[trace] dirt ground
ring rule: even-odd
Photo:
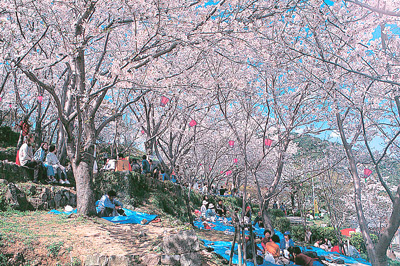
[[[0,250],[2,254],[14,254],[15,260],[19,260],[15,254],[23,254],[25,265],[79,265],[78,262],[83,262],[86,255],[96,254],[107,255],[135,255],[139,258],[147,254],[161,254],[161,245],[163,236],[183,229],[188,229],[188,225],[176,226],[171,226],[171,221],[166,218],[161,217],[161,222],[146,225],[128,224],[115,224],[99,218],[84,218],[76,216],[55,215],[37,211],[38,212],[4,213],[0,215],[0,231],[1,235]],[[214,241],[222,240],[231,241],[232,237],[216,231],[196,230],[199,238]],[[206,261],[205,265],[219,265],[211,253],[204,251],[202,253]]]

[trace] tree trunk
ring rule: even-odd
[[[369,258],[372,264],[378,266],[382,265],[380,259],[378,259],[374,245],[370,236],[370,232],[364,215],[361,198],[361,186],[360,179],[358,175],[357,168],[354,155],[353,155],[351,147],[348,143],[345,134],[343,126],[343,121],[340,117],[340,114],[336,113],[337,121],[339,131],[341,138],[346,154],[349,163],[350,173],[353,179],[353,183],[355,192],[355,201],[356,211],[362,235],[365,242]]]
[[[88,162],[82,160],[78,165],[73,165],[73,171],[76,182],[77,196],[77,210],[79,214],[88,215],[96,215],[95,202],[93,190],[93,159]]]

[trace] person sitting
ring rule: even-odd
[[[97,210],[99,218],[100,217],[111,217],[120,215],[125,216],[127,216],[126,215],[123,209],[122,210],[123,204],[117,200],[116,199],[116,192],[112,190],[110,190],[107,194],[102,196],[98,203],[98,206]]]
[[[244,216],[244,224],[248,224],[251,223],[251,207],[249,206],[247,206],[246,209]]]
[[[213,204],[211,202],[208,206],[208,208],[205,215],[206,218],[212,220],[210,221],[215,221],[216,217],[215,209]]]
[[[200,209],[202,216],[205,217],[206,215],[206,214],[208,203],[206,200],[203,200],[202,205]]]
[[[109,171],[107,170],[115,171],[117,163],[116,157],[114,156],[113,158],[109,159],[107,159],[106,163],[103,167],[103,168],[101,169]]]
[[[48,152],[48,143],[46,142],[42,142],[40,148],[35,152],[34,156],[34,160],[39,161],[42,163],[42,167],[47,170],[45,175],[48,183],[56,181],[54,178],[54,170],[52,166],[45,163],[46,155],[47,150]]]
[[[317,247],[322,249],[326,251],[328,251],[329,250],[328,245],[325,244],[323,239],[319,239],[321,240],[317,240],[314,245],[314,247]]]
[[[140,174],[141,172],[141,168],[138,162],[137,163],[137,159],[133,159],[131,165],[131,167],[132,171]]]
[[[290,254],[293,256],[293,260],[296,265],[307,266],[322,266],[324,265],[315,258],[312,258],[306,255],[301,253],[301,251],[299,247],[290,247],[289,250]]]
[[[324,239],[326,245],[327,245],[330,250],[332,248],[332,244],[330,240],[327,238]]]
[[[43,170],[42,167],[42,162],[34,159],[33,150],[32,152],[33,135],[29,134],[24,137],[24,142],[21,146],[19,150],[19,159],[21,166],[25,166],[34,169],[34,175],[33,182],[35,183],[39,183],[38,179],[41,175]]]
[[[276,234],[271,237],[271,240],[273,241],[270,241],[265,244],[265,250],[266,254],[267,252],[273,256],[275,260],[275,262],[279,260],[280,254],[280,249],[278,244],[280,243],[280,238]]]
[[[54,173],[57,173],[59,179],[59,183],[62,184],[70,184],[70,183],[67,178],[67,174],[64,166],[61,165],[56,155],[57,150],[55,146],[56,145],[51,145],[49,149],[49,152],[46,157],[46,164],[52,166],[53,170],[54,168]],[[62,177],[64,174],[64,180]]]
[[[169,177],[168,173],[167,173],[163,170],[161,170],[160,179],[163,181],[165,181],[169,180]]]
[[[257,216],[256,217],[254,221],[254,225],[259,224],[257,225],[261,228],[265,228],[264,227],[262,216],[262,213],[259,211]]]
[[[280,242],[280,248],[283,252],[283,250],[287,250],[289,247],[293,247],[294,246],[294,242],[291,238],[290,232],[288,231],[287,230],[284,234],[284,240],[283,238]]]
[[[269,242],[271,241],[271,231],[269,229],[265,229],[264,232],[264,238],[262,238],[261,243],[261,244],[263,248],[263,255],[266,251],[266,247],[265,245]]]
[[[222,200],[219,200],[217,205],[216,207],[216,211],[217,215],[222,217],[226,216],[226,207],[223,205]]]

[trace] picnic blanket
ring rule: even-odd
[[[355,264],[360,263],[368,265],[372,265],[369,262],[361,258],[354,258],[346,256],[343,255],[336,252],[332,252],[326,251],[320,248],[309,246],[311,247],[302,248],[303,253],[304,252],[308,251],[312,251],[316,252],[318,256],[324,256],[328,262],[332,261],[336,259],[341,259],[343,260],[345,264]]]
[[[114,223],[123,224],[141,224],[141,223],[145,218],[147,222],[146,222],[142,224],[147,224],[153,220],[158,216],[156,215],[152,215],[145,213],[137,212],[127,209],[123,208],[127,216],[101,217],[104,219]],[[63,212],[56,210],[52,210],[48,213],[60,215],[58,214],[64,214],[68,215],[72,213],[77,213],[76,209],[72,210],[74,211],[67,212]]]
[[[212,230],[221,231],[225,232],[227,234],[233,234],[234,232],[234,228],[232,224],[232,218],[226,218],[227,223],[225,225],[223,221],[224,219],[221,217],[217,216],[217,218],[215,222],[213,222],[207,221],[208,224],[211,224],[215,226],[211,226]],[[264,228],[260,228],[257,223],[254,227],[253,225],[255,235],[262,238],[264,237]],[[194,221],[194,225],[200,229],[205,229],[202,221]],[[276,230],[274,230],[275,234],[279,236],[280,239],[283,239],[284,237],[282,233]],[[245,231],[246,234],[249,234],[249,231]]]
[[[213,253],[214,252],[221,256],[227,260],[229,261],[230,257],[230,252],[232,244],[232,242],[222,241],[211,241],[203,239],[200,241],[203,241],[206,247],[210,247],[214,249]],[[236,252],[234,252],[234,254],[232,258],[232,263],[234,264],[238,264],[239,262],[237,252],[238,247],[235,243],[235,248]],[[264,266],[273,266],[278,264],[271,263],[266,261],[261,265]],[[247,260],[247,265],[250,266],[254,266],[253,260]],[[294,265],[292,262],[288,265]],[[257,245],[261,248],[262,248],[260,244]]]

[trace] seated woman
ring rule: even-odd
[[[67,178],[67,174],[64,166],[61,165],[56,155],[57,150],[55,146],[56,145],[51,145],[49,149],[49,152],[46,157],[46,161],[45,163],[53,168],[55,174],[56,172],[57,174],[59,179],[59,183],[62,184],[70,184],[70,183]],[[64,176],[64,179],[61,177]]]
[[[213,204],[211,202],[208,206],[208,208],[205,214],[206,218],[212,220],[210,221],[215,221],[216,217],[215,209]]]
[[[122,208],[123,207],[122,203],[117,200],[116,199],[116,192],[112,190],[110,190],[105,196],[104,194],[100,200],[99,199],[97,211],[99,217],[111,217],[120,215],[125,216],[127,216]]]

